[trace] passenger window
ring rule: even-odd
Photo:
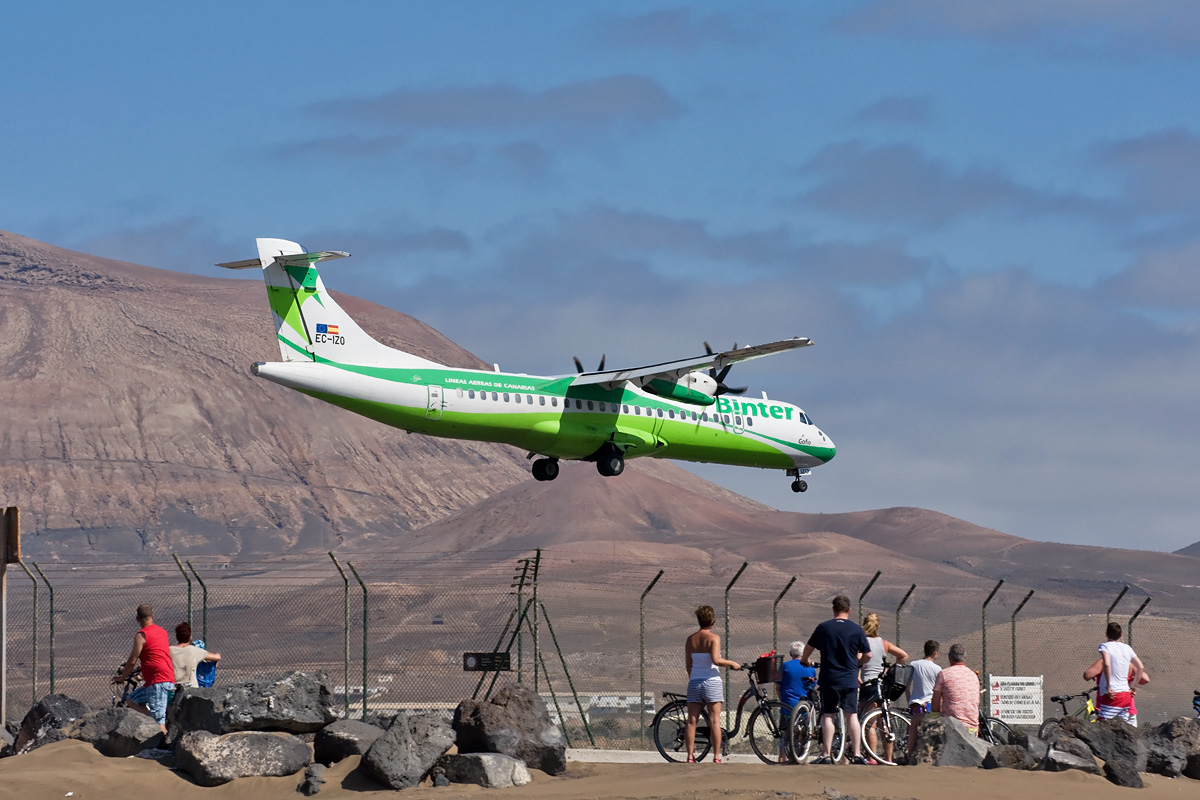
[[[753,418],[747,416],[746,420],[746,424],[749,428],[753,426]]]
[[[544,405],[546,404],[546,400],[545,396],[539,396],[539,405],[545,406]]]
[[[622,413],[627,414],[629,414],[629,407],[627,404],[623,404],[622,407]]]
[[[691,413],[691,417],[693,421],[697,421],[698,417],[696,412],[692,411]]]
[[[557,398],[552,396],[551,401],[551,406],[553,407],[557,407]]]
[[[594,410],[594,406],[593,401],[588,400],[587,403],[588,410],[590,411]]]
[[[708,417],[707,412],[702,412],[700,416],[701,417],[701,421],[707,422],[708,421]]]
[[[499,397],[497,392],[493,392],[492,391],[491,396],[492,401],[498,401]]]
[[[469,390],[468,395],[469,399],[475,399],[476,395],[476,394],[475,390],[471,389],[473,390]]]
[[[734,420],[735,424],[736,425],[741,426],[742,424],[742,417],[740,416],[735,416]]]
[[[657,416],[661,418],[661,417],[665,416],[662,408],[658,408],[657,411]]]
[[[464,396],[464,392],[461,388],[457,388],[457,395],[460,399]]]
[[[576,409],[581,410],[583,406],[582,405],[582,401],[578,399],[576,399],[575,403]]]
[[[527,403],[532,405],[534,401],[532,395],[527,395],[526,398],[527,399]]]
[[[603,412],[607,412],[606,403],[604,402],[600,402],[599,405],[599,411]]]
[[[509,393],[503,393],[503,401],[507,403],[508,402],[510,401],[510,397]]]
[[[730,416],[728,415],[724,415],[723,420],[725,424],[729,424],[730,422]]]
[[[636,405],[632,408],[634,409],[634,414],[637,415],[641,415],[642,411],[641,407]]]
[[[668,414],[669,418],[674,419],[675,417],[675,411],[672,409],[668,411]]]

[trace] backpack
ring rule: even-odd
[[[210,661],[203,661],[197,665],[196,672],[197,683],[201,687],[212,687],[215,681],[216,662]],[[192,645],[202,649],[206,649],[204,639],[196,639],[192,641]]]

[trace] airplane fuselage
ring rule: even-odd
[[[587,459],[608,443],[617,445],[630,457],[653,457],[774,469],[806,469],[824,464],[835,456],[835,446],[798,406],[773,400],[720,396],[713,405],[701,406],[656,396],[627,383],[610,389],[596,384],[573,386],[574,376],[546,377],[435,366],[415,368],[376,367],[312,362],[277,362],[254,364],[254,374],[351,411],[407,431],[449,438],[505,443],[552,459]]]

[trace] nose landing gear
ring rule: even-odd
[[[808,486],[806,481],[796,478],[791,485],[792,491],[796,493],[801,493],[807,491]]]
[[[808,488],[808,484],[803,478],[812,473],[808,468],[798,468],[787,469],[786,474],[794,478],[791,484],[791,488],[793,492],[798,493],[806,492]]]
[[[542,458],[533,462],[531,469],[534,478],[538,481],[552,481],[559,475],[559,466],[558,459],[550,458]]]

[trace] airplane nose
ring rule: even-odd
[[[819,431],[820,435],[824,441],[827,453],[822,456],[826,464],[836,456],[836,447],[832,440],[822,431]]]

